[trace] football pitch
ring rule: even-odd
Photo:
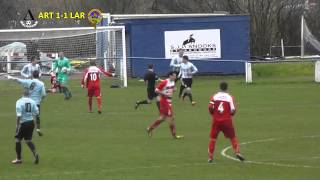
[[[78,80],[72,80],[70,86],[74,97],[68,101],[63,100],[62,94],[49,94],[41,105],[41,125],[44,136],[40,138],[34,133],[34,141],[40,156],[40,165],[34,165],[31,152],[23,142],[22,149],[23,164],[19,165],[13,165],[9,162],[15,158],[14,143],[14,135],[16,118],[15,113],[15,102],[20,96],[22,89],[16,82],[5,80],[0,81],[0,130],[0,179],[69,179],[110,179],[114,180],[123,179],[157,179],[161,180],[178,179],[202,180],[222,179],[227,180],[288,179],[292,180],[311,179],[318,179],[320,175],[320,123],[319,119],[320,101],[320,85],[313,82],[312,74],[305,76],[290,76],[257,78],[254,84],[248,85],[244,83],[244,77],[233,76],[227,77],[195,77],[193,87],[193,95],[198,104],[194,107],[187,101],[178,100],[176,91],[174,101],[174,110],[177,134],[182,134],[186,138],[177,140],[172,139],[167,123],[161,124],[154,132],[152,138],[148,137],[145,130],[147,126],[155,120],[158,115],[155,102],[150,105],[141,105],[136,111],[133,106],[136,100],[145,98],[146,94],[144,83],[134,79],[130,79],[128,88],[118,89],[110,89],[110,80],[104,79],[102,83],[103,111],[100,116],[97,112],[87,113],[87,105],[86,90],[81,88]],[[235,97],[238,111],[234,118],[237,136],[241,144],[241,153],[246,157],[247,161],[243,163],[233,160],[233,152],[229,147],[231,143],[220,134],[217,142],[213,164],[207,164],[207,152],[208,138],[211,121],[207,108],[210,96],[218,90],[218,83],[222,80],[226,80],[229,84],[230,91]],[[46,86],[50,87],[47,79]]]

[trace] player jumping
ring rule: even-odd
[[[175,86],[175,81],[177,76],[176,72],[171,71],[168,75],[169,78],[160,82],[155,91],[160,95],[160,107],[159,109],[160,115],[156,121],[147,128],[147,132],[149,136],[152,136],[152,131],[165,120],[168,119],[169,125],[173,138],[178,139],[183,138],[183,136],[176,135],[176,130],[172,109],[172,99]]]
[[[234,99],[231,95],[226,92],[228,88],[228,84],[226,82],[222,82],[221,81],[220,86],[221,91],[217,93],[210,98],[210,100],[208,108],[210,113],[212,117],[212,125],[210,134],[210,138],[208,150],[209,156],[208,162],[211,163],[213,162],[213,155],[215,147],[216,140],[220,131],[224,133],[225,137],[230,139],[231,141],[232,146],[236,156],[240,161],[245,161],[244,157],[240,154],[240,150],[238,141],[235,132],[232,120],[232,116],[236,113],[236,109],[234,101]]]
[[[86,69],[84,75],[81,85],[83,88],[86,87],[88,91],[88,99],[89,111],[91,114],[92,110],[92,100],[93,96],[95,96],[97,100],[98,109],[98,113],[101,114],[101,109],[102,103],[100,87],[100,78],[101,74],[102,74],[109,77],[113,77],[115,75],[114,74],[104,71],[103,68],[101,68],[97,67],[95,62],[94,60],[90,60],[90,67]]]

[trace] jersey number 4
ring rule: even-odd
[[[222,114],[224,111],[223,101],[222,103],[221,101],[218,107],[219,114],[220,112]]]

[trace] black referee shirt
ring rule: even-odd
[[[158,78],[158,76],[153,71],[149,70],[145,73],[144,77],[144,81],[147,82],[147,88],[150,89],[155,89],[155,82]]]

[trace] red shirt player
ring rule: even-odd
[[[97,99],[98,111],[99,114],[101,114],[101,103],[102,105],[100,86],[100,78],[101,74],[105,75],[106,76],[111,77],[114,75],[111,73],[107,72],[102,69],[104,68],[98,68],[94,60],[91,60],[90,63],[90,67],[85,70],[84,76],[81,83],[83,88],[86,87],[88,91],[88,98],[89,112],[92,112],[92,98],[94,95]]]
[[[176,135],[176,130],[173,116],[172,107],[172,99],[174,91],[175,85],[176,76],[177,76],[176,72],[173,72],[173,71],[168,74],[169,78],[160,82],[157,87],[155,91],[157,93],[160,95],[160,107],[159,109],[160,115],[156,121],[151,125],[147,128],[147,132],[150,137],[152,134],[152,130],[156,128],[159,125],[165,120],[168,118],[169,125],[173,138],[178,139],[183,138],[183,136]]]
[[[220,86],[221,91],[217,93],[210,98],[209,106],[208,106],[210,114],[211,114],[212,118],[212,125],[210,134],[210,138],[208,150],[209,156],[208,163],[212,163],[213,159],[213,155],[215,147],[216,140],[218,136],[219,132],[223,132],[225,137],[230,139],[231,141],[232,146],[237,158],[241,161],[245,160],[243,156],[240,153],[239,145],[236,137],[234,127],[233,128],[232,116],[235,114],[236,110],[234,99],[231,95],[226,92],[228,88],[228,84],[226,82],[222,82],[221,81]]]

